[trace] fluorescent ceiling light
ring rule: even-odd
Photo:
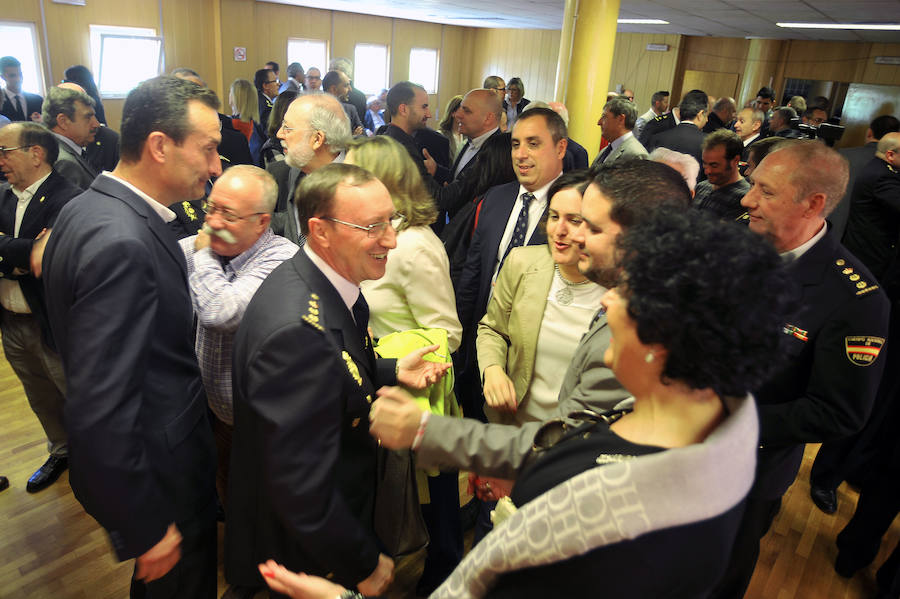
[[[616,20],[618,24],[658,25],[666,25],[670,23],[664,20],[656,19],[633,19],[624,18]]]
[[[860,30],[900,30],[900,23],[867,24],[839,23],[802,23],[780,22],[776,25],[783,28],[818,29]]]

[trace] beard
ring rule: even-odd
[[[580,272],[591,281],[607,289],[615,288],[619,281],[621,272],[619,268],[613,267],[599,267],[593,265],[586,271],[579,268]]]
[[[308,139],[302,143],[296,144],[290,148],[285,153],[285,160],[290,167],[301,169],[307,165],[312,160],[315,155],[315,151],[308,145]]]

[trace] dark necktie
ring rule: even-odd
[[[509,253],[513,248],[521,246],[525,244],[525,239],[528,229],[528,215],[530,203],[536,198],[531,192],[527,192],[521,195],[522,203],[522,207],[518,215],[511,240],[505,251],[498,268],[498,272]]]
[[[610,144],[602,151],[598,159],[598,164],[602,164],[608,157],[611,154],[612,150],[612,145]]]
[[[357,300],[353,306],[352,311],[356,326],[360,333],[362,341],[368,336],[367,326],[368,328],[369,312],[369,307],[362,293],[360,292]]]
[[[22,121],[30,120],[29,119],[26,113],[26,106],[21,96],[16,96],[17,103],[19,106],[19,111],[22,116]]]

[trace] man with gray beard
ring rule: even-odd
[[[277,197],[277,187],[272,175],[257,167],[248,165],[236,165],[227,170],[215,183],[210,193],[204,226],[198,234],[178,241],[185,255],[192,304],[197,318],[195,349],[210,408],[214,414],[213,427],[218,456],[216,485],[219,496],[224,506],[233,426],[232,395],[232,348],[233,338],[247,306],[261,283],[275,267],[295,254],[298,247],[286,239],[272,233],[269,225]]]
[[[333,95],[316,93],[297,97],[291,104],[285,114],[277,136],[282,140],[285,156],[283,163],[275,162],[270,171],[277,181],[279,189],[277,205],[272,221],[272,230],[299,245],[306,243],[297,218],[295,193],[302,177],[332,162],[342,163],[345,156],[345,149],[351,138],[350,122],[341,104]]]

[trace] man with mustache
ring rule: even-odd
[[[87,189],[99,173],[86,160],[84,147],[94,142],[96,132],[100,126],[95,114],[93,99],[85,93],[70,87],[54,87],[49,90],[43,104],[43,122],[53,132],[59,143],[60,151],[54,168],[76,186],[83,190]]]
[[[204,225],[197,235],[180,240],[187,264],[191,299],[197,319],[196,353],[209,405],[214,415],[213,426],[218,453],[218,463],[216,480],[219,496],[224,505],[233,425],[232,398],[232,340],[247,306],[261,283],[275,267],[296,253],[299,247],[283,237],[274,234],[269,227],[278,192],[274,178],[264,170],[250,165],[236,165],[225,172],[212,187]]]

